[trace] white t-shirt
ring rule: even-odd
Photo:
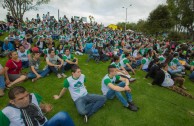
[[[15,108],[10,106],[6,106],[8,107],[5,107],[2,111],[4,115],[8,118],[10,122],[10,126],[25,126],[25,124],[22,118],[21,117],[21,113],[20,109]],[[41,110],[39,106],[38,102],[35,95],[32,93],[31,92],[32,98],[32,103],[34,104]],[[38,126],[44,126],[42,125],[38,124],[40,125]]]
[[[165,78],[162,84],[163,87],[169,87],[174,85],[174,82],[171,78],[171,76],[168,72],[164,71],[165,74]]]
[[[81,75],[80,77],[76,79],[71,76],[66,79],[65,78],[64,84],[64,88],[68,88],[70,93],[73,100],[74,101],[75,101],[79,98],[84,96],[88,94],[88,93],[84,85],[85,79],[85,75],[81,74]]]

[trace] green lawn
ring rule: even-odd
[[[44,102],[51,103],[53,106],[53,111],[46,115],[49,118],[59,111],[67,111],[75,122],[76,126],[126,126],[130,125],[139,126],[156,126],[192,126],[194,122],[194,116],[189,112],[194,112],[194,100],[182,96],[178,94],[167,89],[156,86],[151,86],[151,79],[143,79],[146,73],[137,69],[135,77],[138,80],[131,85],[132,91],[134,101],[140,108],[138,112],[133,112],[123,107],[120,102],[116,99],[107,101],[105,106],[90,118],[86,125],[83,121],[83,117],[79,115],[71,98],[68,91],[61,99],[57,100],[53,100],[52,96],[59,93],[63,86],[64,79],[58,79],[54,74],[50,74],[48,77],[41,79],[34,83],[33,84],[30,79],[19,85],[26,87],[29,92],[33,92],[37,93],[43,97]],[[110,62],[96,64],[93,60],[86,64],[87,55],[77,57],[79,60],[79,66],[81,67],[82,73],[86,75],[87,81],[85,85],[89,93],[101,94],[101,80],[107,72],[107,67]],[[189,81],[187,76],[185,85],[190,93],[194,95],[194,86],[193,82]],[[0,110],[8,104],[7,91],[6,89],[6,95],[0,99]],[[1,57],[0,62],[4,66],[7,59]],[[0,41],[4,39],[5,35],[0,37]],[[68,75],[71,75],[70,71],[65,73]],[[43,69],[44,65],[41,66]]]

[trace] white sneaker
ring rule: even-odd
[[[84,122],[87,123],[88,119],[87,115],[84,115]]]
[[[67,77],[67,74],[66,76],[63,72],[61,75],[65,78]]]
[[[59,79],[63,77],[59,74],[57,74],[57,76]]]

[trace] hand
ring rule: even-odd
[[[51,104],[41,104],[40,106],[43,112],[46,113],[51,111],[53,107],[52,106]]]
[[[6,85],[9,85],[10,84],[10,80],[6,80]]]
[[[129,86],[126,86],[124,87],[125,91],[131,92],[131,88],[130,90]]]
[[[36,78],[39,79],[37,78],[41,78],[41,75],[39,73]]]
[[[53,97],[56,101],[57,100],[60,98],[58,95],[54,95]]]

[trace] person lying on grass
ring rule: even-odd
[[[85,75],[81,73],[81,69],[76,65],[74,65],[71,70],[72,70],[72,76],[68,77],[64,82],[64,86],[59,95],[55,95],[53,96],[56,100],[62,97],[65,93],[68,88],[73,100],[75,103],[77,110],[79,114],[84,116],[84,122],[87,122],[88,118],[89,117],[93,115],[96,112],[104,105],[106,101],[106,97],[101,95],[93,94],[88,93],[86,89],[84,84],[86,81]]]
[[[185,88],[183,84],[184,84],[185,79],[181,77],[177,77],[171,78],[171,76],[168,72],[168,64],[163,63],[162,65],[161,63],[162,68],[158,71],[152,83],[153,84],[160,85],[160,86],[168,88],[182,95],[187,97],[194,98],[194,96],[193,96],[185,91],[186,88]],[[176,83],[180,84],[178,86],[174,84]]]

